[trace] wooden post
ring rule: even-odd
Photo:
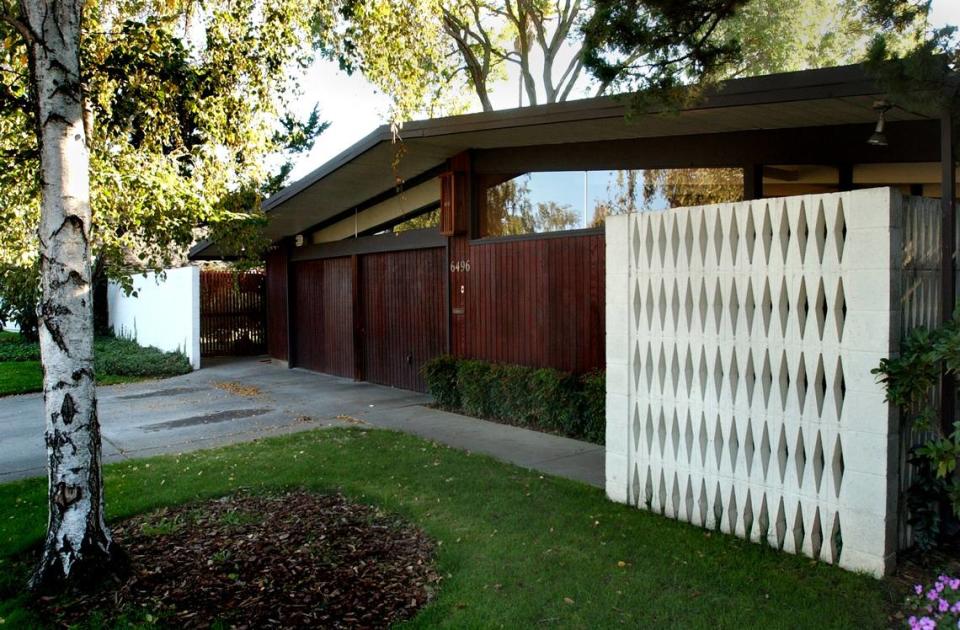
[[[287,339],[287,357],[288,369],[295,367],[295,348],[296,326],[294,325],[293,318],[295,311],[295,301],[296,297],[295,286],[296,277],[294,271],[294,265],[292,261],[293,246],[293,242],[291,238],[286,238],[284,242],[286,273],[286,317]]]
[[[364,380],[364,348],[365,338],[362,305],[360,257],[355,254],[351,256],[352,311],[353,333],[354,380],[359,381]]]
[[[956,226],[956,158],[954,150],[954,128],[951,111],[946,107],[941,115],[940,134],[941,164],[941,210],[942,216],[941,239],[941,320],[945,322],[952,319],[956,300],[955,272]],[[956,385],[952,375],[943,374],[941,380],[941,426],[945,434],[950,434],[955,419],[956,403]]]
[[[838,190],[842,192],[853,190],[853,168],[852,164],[847,163],[838,165]]]
[[[744,200],[763,199],[763,165],[753,164],[743,168],[743,175],[744,191],[743,196]]]

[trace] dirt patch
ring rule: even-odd
[[[251,628],[274,627],[385,628],[412,615],[430,599],[440,579],[433,566],[434,546],[421,531],[367,506],[351,504],[341,495],[319,495],[298,491],[276,496],[237,496],[165,510],[127,520],[114,528],[114,537],[130,555],[132,570],[126,581],[114,588],[79,596],[39,602],[42,614],[52,616],[61,626],[78,623],[98,613],[109,619],[147,614],[164,626],[192,628],[223,627]]]
[[[213,387],[220,389],[239,396],[248,397],[258,397],[264,394],[259,387],[250,385],[244,385],[243,383],[230,381],[231,382],[216,382],[212,383]]]

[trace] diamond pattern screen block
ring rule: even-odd
[[[879,575],[890,571],[896,550],[898,453],[896,411],[887,404],[869,369],[896,350],[902,291],[904,197],[890,188],[763,200],[624,215],[607,218],[607,492],[612,499],[823,561]]]

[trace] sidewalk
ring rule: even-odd
[[[485,454],[507,462],[553,475],[581,481],[597,487],[604,487],[605,450],[603,446],[545,433],[501,424],[418,405],[382,412],[371,409],[362,419],[374,426],[402,431],[468,451]]]
[[[105,462],[196,450],[311,429],[354,425],[351,417],[373,426],[398,430],[536,470],[602,487],[604,483],[604,450],[601,446],[431,409],[427,395],[297,369],[289,370],[256,358],[215,362],[193,373],[171,379],[98,388],[98,396]],[[0,398],[0,425],[6,430],[0,442],[0,482],[44,474],[46,465],[41,394]],[[240,395],[233,384],[254,389],[256,395]]]

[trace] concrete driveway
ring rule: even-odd
[[[489,454],[509,462],[603,486],[603,448],[595,445],[444,412],[424,406],[432,399],[424,394],[359,382],[298,369],[286,370],[263,359],[235,359],[211,362],[201,370],[176,378],[98,388],[105,461],[193,450],[315,428],[364,424],[401,430],[461,448]],[[0,398],[0,482],[45,474],[46,463],[41,394]]]

